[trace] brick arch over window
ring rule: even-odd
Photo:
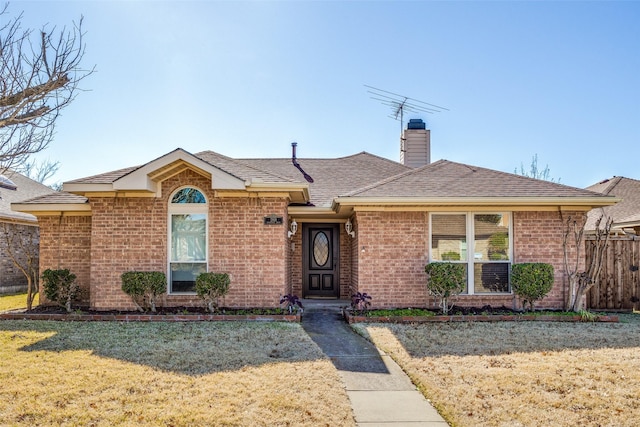
[[[170,294],[195,294],[195,279],[199,274],[207,271],[208,237],[208,202],[204,192],[194,186],[182,186],[174,191],[169,197],[168,216],[168,281]]]

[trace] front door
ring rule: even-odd
[[[303,298],[339,298],[339,228],[337,224],[303,224]]]

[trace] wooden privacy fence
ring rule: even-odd
[[[587,307],[591,309],[631,310],[640,308],[640,274],[639,270],[640,264],[640,238],[631,236],[629,237],[614,237],[610,239],[608,247],[604,255],[602,268],[599,283],[592,287],[587,296]],[[593,252],[593,248],[588,237],[586,242],[586,259],[589,260]]]

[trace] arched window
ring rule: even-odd
[[[207,231],[208,227],[207,200],[201,191],[192,187],[185,187],[178,190],[171,196],[169,206],[169,281],[169,293],[195,293],[195,279],[199,274],[207,271]]]

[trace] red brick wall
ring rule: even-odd
[[[574,212],[564,211],[561,218],[560,212],[514,212],[513,217],[514,222],[513,226],[514,253],[514,262],[518,263],[529,262],[545,262],[553,265],[555,281],[551,292],[542,300],[536,303],[537,308],[563,308],[568,284],[565,276],[564,261],[564,253],[562,243],[563,237],[564,221],[570,217],[582,220],[583,212]],[[583,255],[580,264],[580,268],[584,268],[584,250],[581,251]],[[575,261],[575,255],[568,258]]]
[[[184,185],[196,186],[204,193],[209,203],[208,219],[209,223],[209,271],[228,272],[231,277],[230,291],[223,304],[232,307],[278,306],[280,296],[287,291],[289,266],[287,258],[288,242],[285,225],[264,226],[263,217],[274,214],[286,217],[287,199],[283,197],[267,198],[217,198],[209,180],[191,171],[186,171],[162,183],[162,198],[139,197],[91,197],[92,216],[41,217],[41,268],[68,268],[78,276],[78,283],[91,293],[90,305],[97,310],[130,309],[134,307],[129,297],[121,289],[120,275],[126,271],[135,270],[167,272],[168,198],[175,190]],[[187,306],[202,305],[202,301],[196,296],[167,295],[160,305],[173,306]]]
[[[291,292],[299,297],[303,297],[302,284],[302,277],[303,263],[302,258],[303,254],[302,247],[302,224],[298,221],[298,232],[289,240],[289,244],[288,246],[291,259],[291,275],[290,279],[291,283]]]
[[[354,214],[351,219],[355,233],[355,237],[350,242],[351,262],[350,266],[351,272],[350,282],[348,295],[348,299],[351,299],[351,295],[353,295],[358,291],[359,275],[359,266],[360,246],[358,218]]]
[[[352,261],[353,251],[352,253],[353,238],[347,235],[343,223],[339,224],[340,231],[339,235],[340,243],[340,288],[340,299],[350,299],[351,293],[350,294],[352,269]]]
[[[209,245],[210,256],[209,271],[228,272],[231,276],[230,292],[225,299],[225,305],[232,307],[267,307],[278,306],[280,296],[286,293],[288,280],[287,276],[288,270],[286,260],[290,249],[286,225],[263,225],[264,216],[274,214],[286,217],[287,198],[221,198],[213,200],[209,215],[210,226]]]
[[[352,251],[354,270],[351,280],[354,289],[371,294],[373,307],[437,307],[437,300],[427,295],[424,267],[428,260],[429,243],[428,238],[428,212],[356,212],[356,228],[357,237],[352,244]],[[553,265],[555,272],[555,284],[549,295],[537,303],[538,308],[563,308],[566,280],[564,276],[562,238],[563,223],[558,212],[513,212],[514,262],[545,262]],[[487,305],[512,307],[516,303],[514,295],[463,295],[454,300],[456,304],[464,306],[480,306]],[[575,212],[563,212],[564,217],[579,214]]]
[[[423,307],[427,304],[426,278],[424,267],[428,259],[428,214],[424,212],[357,212],[357,224],[355,229],[357,234],[357,244],[360,248],[357,261],[358,265],[356,279],[358,290],[372,295],[372,307]]]
[[[97,310],[120,309],[131,309],[135,307],[130,298],[121,289],[121,274],[127,271],[166,271],[167,237],[167,208],[166,199],[146,198],[128,198],[118,197],[102,198],[92,197],[90,201],[92,212],[91,259],[91,306]]]
[[[91,246],[91,236],[92,218],[88,216],[40,216],[38,220],[40,228],[40,273],[47,269],[68,269],[77,276],[76,283],[80,286],[83,303],[89,303],[90,282]],[[46,304],[45,298],[41,288],[40,298],[41,304]]]

